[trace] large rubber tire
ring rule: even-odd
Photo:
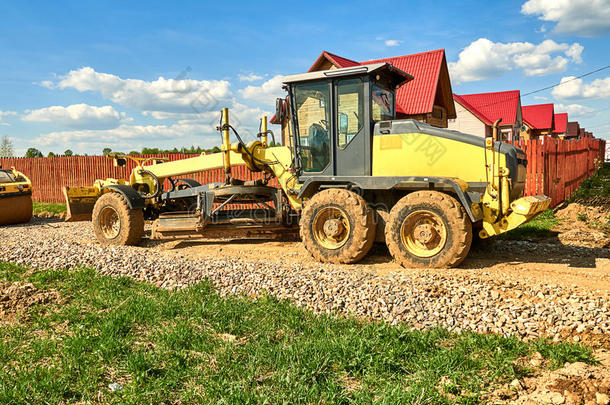
[[[386,243],[391,254],[397,262],[406,268],[448,268],[457,266],[467,257],[472,241],[472,224],[462,205],[453,197],[444,193],[426,190],[411,193],[402,198],[392,209],[385,230]],[[446,231],[445,242],[438,244],[439,251],[428,257],[423,257],[414,253],[408,248],[404,238],[402,228],[405,221],[411,214],[418,215],[426,215],[439,218]]]
[[[317,261],[333,263],[353,263],[362,259],[370,251],[375,239],[375,228],[374,214],[364,199],[354,192],[343,189],[327,189],[316,194],[305,204],[300,221],[300,235],[306,249]],[[345,213],[346,220],[349,221],[349,231],[346,236],[343,244],[339,247],[330,249],[321,245],[318,241],[319,237],[315,235],[314,227],[318,213],[331,208],[338,209]]]
[[[95,204],[92,215],[92,219],[95,236],[101,243],[117,245],[135,245],[139,244],[144,233],[144,222],[143,211],[140,209],[130,209],[126,200],[121,194],[114,192],[109,192],[100,197]],[[108,217],[112,217],[113,221],[114,227],[109,227]]]

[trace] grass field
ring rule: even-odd
[[[577,191],[571,196],[570,200],[572,201],[584,198],[600,197],[605,198],[610,198],[610,163],[604,163],[595,174],[595,175],[583,181]]]
[[[206,283],[172,292],[126,278],[104,277],[89,269],[35,272],[19,266],[0,262],[0,285],[5,290],[10,283],[32,283],[37,290],[31,297],[46,296],[46,302],[32,305],[26,313],[9,317],[6,312],[0,332],[0,403],[75,403],[90,402],[139,403],[346,403],[479,403],[487,387],[527,375],[533,371],[518,365],[515,360],[538,350],[551,368],[569,361],[593,361],[590,350],[572,343],[555,344],[545,340],[526,343],[514,338],[469,333],[455,334],[439,329],[425,332],[411,331],[408,327],[312,314],[289,303],[270,298],[221,297]],[[113,392],[108,386],[114,382],[121,387]]]
[[[49,203],[33,202],[33,210],[34,214],[38,214],[42,212],[51,212],[57,214],[61,213],[66,211],[66,203]]]

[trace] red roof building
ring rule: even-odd
[[[321,54],[313,64],[308,71],[308,72],[325,70],[329,70],[335,68],[340,68],[356,66],[360,65],[360,63],[346,58],[344,58],[326,51],[323,51]]]
[[[547,104],[542,104],[526,106],[522,106],[522,114],[524,124],[520,135],[527,139],[534,139],[540,136],[549,135],[553,136],[554,124],[554,106],[551,102]]]
[[[575,139],[579,138],[580,132],[580,127],[578,122],[568,122],[567,125],[567,131],[566,138]]]
[[[398,88],[396,96],[396,106],[397,118],[414,118],[438,127],[447,127],[447,119],[452,119],[456,117],[455,108],[452,97],[452,91],[444,49],[420,53],[373,60],[358,62],[324,51],[320,55],[308,71],[316,71],[382,62],[387,62],[413,76],[415,79]]]
[[[517,138],[522,125],[520,94],[518,90],[511,91],[458,95],[454,94],[453,97],[456,103],[456,109],[457,115],[456,119],[449,120],[448,128],[483,137],[492,133],[492,126],[495,121],[501,118],[502,120],[499,125],[503,140],[513,140]]]
[[[559,137],[563,139],[567,135],[568,113],[555,113],[554,116],[554,124],[553,135]]]

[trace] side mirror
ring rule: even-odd
[[[275,114],[276,122],[282,123],[284,120],[284,99],[280,98],[276,98],[276,110]]]

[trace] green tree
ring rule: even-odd
[[[3,136],[0,142],[0,157],[13,157],[14,155],[14,147],[13,142],[7,137],[9,136]]]
[[[221,152],[221,149],[217,146],[216,146],[212,148],[211,151],[211,152],[216,153]]]
[[[72,150],[68,149],[63,153],[64,156],[68,156],[69,157],[74,155]]]
[[[103,149],[102,153],[103,155],[107,155],[111,153],[112,151],[112,149],[107,147]]]
[[[56,154],[53,152],[49,152],[47,156],[48,157],[56,157]]]
[[[144,155],[157,154],[161,153],[159,149],[157,148],[152,148],[144,147],[141,153]]]
[[[35,148],[29,148],[26,152],[25,157],[28,158],[32,158],[43,157],[43,155],[41,151]]]

